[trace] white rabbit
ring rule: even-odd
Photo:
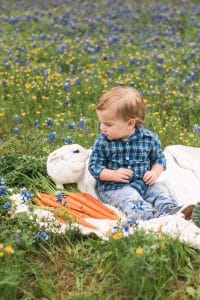
[[[97,193],[96,195],[95,184],[95,180],[93,176],[90,173],[88,169],[89,157],[92,151],[91,149],[88,149],[88,157],[85,164],[85,168],[83,173],[81,177],[80,176],[77,182],[78,189],[82,192],[84,192],[88,193],[97,198],[98,198]]]
[[[86,161],[88,157],[88,151],[80,145],[76,144],[70,145],[65,145],[61,147],[50,153],[47,159],[47,173],[55,183],[58,189],[63,189],[63,184],[72,183],[76,183],[80,177],[84,174],[85,164],[86,166]]]

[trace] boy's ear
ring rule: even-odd
[[[132,118],[128,120],[128,126],[136,127],[135,126],[136,120]]]

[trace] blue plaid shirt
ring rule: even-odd
[[[129,183],[134,188],[142,195],[143,195],[146,190],[147,186],[142,178],[147,171],[151,169],[153,165],[157,163],[162,165],[166,169],[166,162],[163,151],[162,151],[160,142],[157,135],[146,128],[140,127],[135,130],[134,134],[130,136],[127,140],[120,139],[116,140],[108,140],[105,135],[101,134],[98,136],[94,143],[89,163],[89,171],[96,180],[96,188],[100,191],[106,191],[120,188],[128,183],[123,183],[111,181],[103,181],[99,180],[99,173],[105,168],[114,170],[122,167],[131,169],[134,172],[130,179]]]

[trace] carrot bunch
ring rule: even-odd
[[[83,219],[90,217],[90,218],[103,219],[116,220],[118,217],[116,213],[101,202],[99,201],[91,195],[87,193],[75,192],[71,192],[64,196],[58,201],[56,196],[51,195],[47,193],[38,193],[33,197],[33,201],[39,206],[46,207],[50,207],[51,210],[60,222],[66,223],[66,217],[79,224],[92,229],[98,229],[93,225]]]

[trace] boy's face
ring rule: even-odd
[[[130,119],[127,121],[117,118],[116,114],[112,107],[102,111],[97,110],[97,115],[99,119],[100,123],[100,127],[101,133],[103,133],[109,140],[124,139],[129,137],[133,132],[133,130],[135,126],[135,121],[134,119]]]

